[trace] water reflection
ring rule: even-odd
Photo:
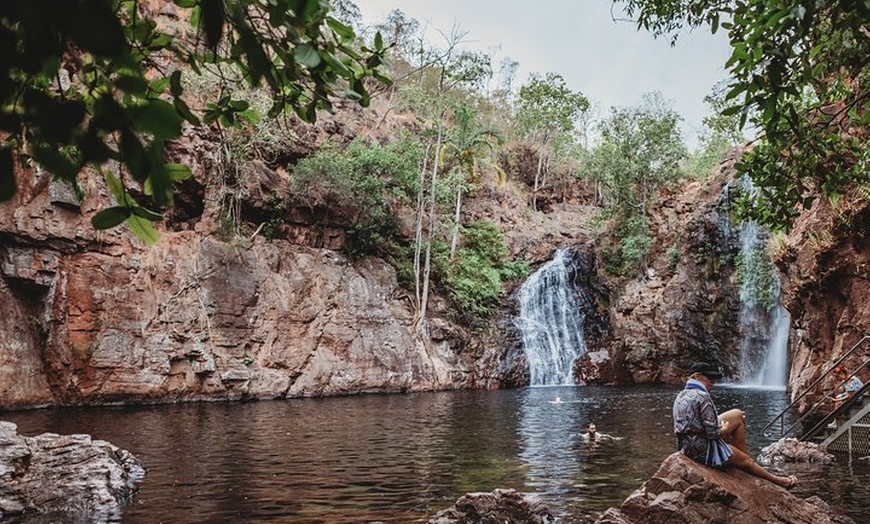
[[[2,413],[0,418],[17,423],[21,433],[88,433],[134,452],[149,468],[137,497],[118,520],[128,524],[181,523],[406,523],[423,522],[467,492],[511,488],[539,494],[564,523],[595,514],[623,500],[656,470],[661,462],[674,448],[670,410],[676,387],[572,387],[566,386],[497,391],[452,392],[294,400],[277,402],[192,404],[129,408],[73,409]],[[870,464],[856,460],[849,466],[838,464],[806,471],[803,486],[818,490],[833,504],[847,508],[857,521],[870,502]],[[755,455],[766,443],[759,429],[788,402],[784,392],[717,387],[713,394],[722,410],[737,405],[747,408],[750,446]],[[580,438],[590,420],[603,432],[623,439],[591,444]],[[19,521],[30,524],[41,522],[35,516]]]

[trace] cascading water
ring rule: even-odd
[[[573,361],[586,352],[584,337],[585,314],[577,297],[577,291],[572,283],[575,267],[567,250],[558,250],[552,259],[528,278],[519,289],[520,316],[517,320],[517,325],[522,333],[523,347],[530,370],[530,386],[550,385],[569,385],[574,383],[572,375]]]
[[[740,232],[740,257],[738,262],[740,277],[740,299],[739,326],[741,338],[740,343],[740,369],[741,383],[745,385],[784,388],[787,381],[787,346],[790,327],[790,315],[780,302],[780,281],[766,248],[769,232],[753,221],[741,223]],[[747,177],[743,177],[744,189],[754,191]]]

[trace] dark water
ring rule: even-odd
[[[564,523],[595,515],[620,502],[650,476],[673,449],[671,406],[676,387],[551,387],[499,391],[473,391],[348,397],[231,404],[219,403],[143,407],[48,410],[0,413],[0,419],[18,423],[21,434],[32,435],[48,431],[64,434],[85,432],[135,453],[149,468],[139,494],[117,520],[126,523],[422,523],[466,492],[510,488],[539,494]],[[845,461],[831,466],[795,469],[802,478],[799,495],[816,493],[860,522],[870,522],[866,514],[870,503],[870,464],[866,461]],[[755,454],[769,442],[758,432],[787,402],[784,391],[717,388],[713,394],[721,410],[738,405],[747,409],[751,451]],[[620,439],[589,444],[580,437],[591,420],[600,431]],[[563,403],[550,403],[558,396]]]

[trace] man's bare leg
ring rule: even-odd
[[[725,421],[729,422],[722,437],[727,442],[741,451],[748,456],[749,454],[748,448],[746,440],[745,413],[739,409],[732,409],[719,415],[718,418],[720,425]]]
[[[782,487],[791,487],[797,482],[797,478],[793,476],[787,477],[776,475],[768,471],[755,462],[749,455],[732,446],[732,456],[727,460],[726,464],[743,470],[753,475],[774,483]]]

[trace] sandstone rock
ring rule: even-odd
[[[776,442],[763,448],[758,458],[759,463],[766,464],[797,463],[795,462],[810,463],[830,463],[836,460],[834,456],[823,449],[816,443],[801,441],[794,438],[783,438]]]
[[[554,524],[556,520],[543,503],[534,495],[524,494],[512,489],[497,489],[492,492],[484,493],[470,493],[460,497],[454,505],[440,512],[436,516],[429,520],[429,524]]]
[[[108,522],[110,517],[117,516],[120,508],[130,501],[146,471],[137,458],[105,441],[94,440],[88,435],[60,435],[48,433],[33,437],[24,437],[18,434],[16,424],[0,421],[0,519],[27,513],[49,514],[60,522]]]
[[[666,458],[654,476],[627,498],[619,508],[610,508],[596,520],[596,524],[655,524],[659,523],[684,524],[725,522],[739,524],[841,524],[854,523],[851,518],[836,514],[818,498],[803,499],[776,485],[738,470],[718,470],[701,465],[677,452]]]
[[[821,197],[797,218],[776,259],[782,285],[783,303],[791,315],[793,328],[789,346],[791,355],[789,376],[794,396],[804,390],[870,331],[870,308],[866,307],[870,289],[870,210],[870,201],[859,187],[844,193],[835,203]],[[851,371],[870,359],[870,342],[857,348],[844,365]],[[803,410],[819,400],[818,396],[810,395],[801,400],[798,407]],[[827,381],[822,383],[822,388],[834,386]]]

